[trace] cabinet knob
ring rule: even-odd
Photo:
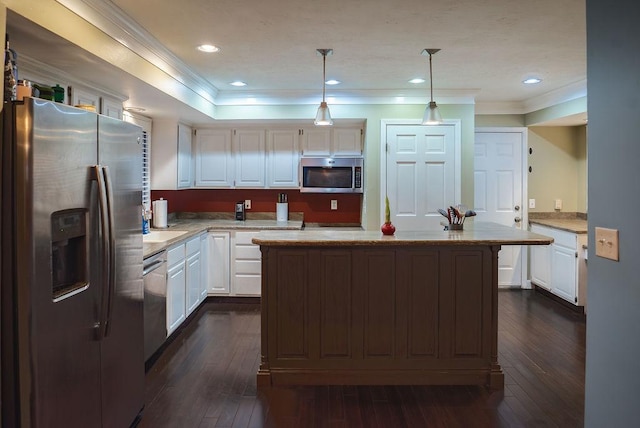
[[[519,211],[520,210],[520,206],[518,205],[517,205],[514,207],[515,211]]]
[[[514,220],[516,223],[520,223],[521,222],[521,218],[519,217],[515,217]]]

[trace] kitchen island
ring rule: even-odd
[[[261,232],[252,242],[260,246],[262,254],[261,364],[257,376],[258,386],[340,384],[344,385],[441,384],[484,385],[492,389],[503,389],[504,376],[497,359],[497,293],[498,253],[501,245],[547,245],[553,240],[530,232],[487,223],[469,224],[464,231],[447,231],[437,230],[397,232],[395,236],[383,236],[380,232],[362,231],[295,231]]]

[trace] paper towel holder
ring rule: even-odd
[[[167,218],[168,214],[168,202],[162,198],[152,202],[153,206],[153,224],[154,228],[162,228],[160,229],[168,228]]]

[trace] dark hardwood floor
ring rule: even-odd
[[[260,350],[260,319],[259,304],[206,302],[163,352],[147,373],[146,402],[139,428],[185,427],[367,427],[583,427],[585,343],[585,317],[532,290],[499,292],[499,361],[505,373],[505,389],[501,392],[491,392],[480,387],[462,386],[344,386],[293,387],[256,390],[256,379]]]

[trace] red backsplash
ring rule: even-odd
[[[361,214],[362,194],[329,194],[301,193],[297,190],[267,189],[188,189],[186,190],[172,191],[156,190],[151,192],[151,199],[156,200],[162,197],[168,201],[168,212],[234,212],[236,201],[251,199],[252,207],[248,212],[275,212],[278,193],[286,193],[288,196],[289,212],[303,212],[305,223],[318,223],[329,224],[333,223],[354,224],[361,224]],[[333,198],[338,201],[338,210],[330,210],[330,202]]]

